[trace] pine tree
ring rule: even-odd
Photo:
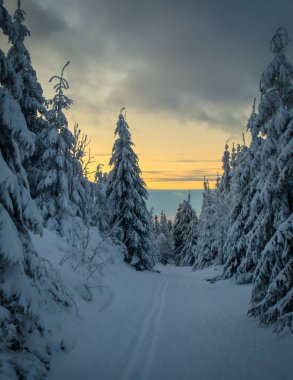
[[[107,173],[102,173],[102,166],[104,165],[99,164],[96,170],[95,179],[93,187],[93,201],[92,220],[92,224],[98,227],[99,231],[103,233],[107,231],[109,227],[109,214],[107,196],[106,191],[107,193]]]
[[[253,275],[252,307],[249,312],[250,315],[259,317],[262,323],[269,324],[276,322],[277,333],[287,326],[293,333],[293,283],[292,279],[293,265],[293,185],[292,177],[293,167],[293,65],[288,62],[285,53],[289,40],[287,33],[284,28],[279,28],[271,42],[271,49],[275,56],[272,62],[262,74],[260,85],[262,96],[259,106],[259,113],[258,118],[262,132],[265,136],[261,152],[263,163],[262,169],[263,173],[260,205],[262,218],[259,224],[255,225],[250,235],[249,248],[254,249],[244,264],[251,262],[256,268]]]
[[[26,38],[30,36],[30,32],[24,24],[26,14],[21,7],[21,1],[18,0],[17,7],[13,19],[13,24],[14,36],[12,41],[12,45],[7,54],[9,60],[15,72],[18,76],[21,89],[21,94],[17,99],[21,107],[21,110],[26,120],[28,128],[37,135],[35,142],[36,149],[34,154],[28,158],[24,164],[26,169],[30,186],[32,196],[35,197],[37,185],[36,179],[39,175],[39,171],[44,170],[40,165],[39,157],[42,153],[41,149],[42,145],[40,140],[39,135],[43,128],[47,128],[48,124],[46,117],[47,110],[42,88],[37,79],[36,73],[32,66],[30,54],[24,43]],[[14,93],[12,83],[8,86],[9,90]]]
[[[251,203],[251,208],[246,225],[246,229],[245,238],[247,242],[246,256],[238,270],[238,275],[245,281],[252,281],[254,272],[260,258],[263,250],[270,239],[274,234],[279,224],[283,222],[290,214],[288,211],[288,194],[279,194],[276,187],[279,174],[277,159],[279,153],[290,141],[290,135],[287,131],[290,126],[291,117],[289,110],[292,106],[293,93],[292,88],[292,65],[288,62],[284,53],[289,41],[286,31],[281,27],[272,40],[271,45],[272,51],[275,52],[275,57],[261,76],[260,87],[262,95],[258,108],[258,114],[255,122],[257,130],[261,131],[263,136],[258,144],[256,153],[253,162],[257,169],[253,171],[253,179],[251,183],[252,192],[254,193]],[[284,132],[287,136],[285,146],[282,137]],[[285,163],[290,162],[290,155]],[[278,212],[281,208],[282,212]]]
[[[141,177],[141,171],[138,165],[138,158],[133,149],[133,144],[129,130],[129,127],[122,113],[123,108],[120,113],[115,132],[116,140],[114,144],[110,161],[111,170],[109,174],[107,191],[107,195],[111,208],[110,227],[118,232],[117,236],[124,244],[127,251],[125,255],[124,260],[138,270],[148,269],[152,269],[154,262],[153,257],[154,245],[150,238],[151,233],[150,216],[145,203],[148,196],[144,181]]]
[[[42,88],[37,79],[36,73],[32,66],[30,54],[24,43],[26,37],[31,35],[24,23],[25,19],[25,11],[21,7],[21,1],[18,0],[17,7],[13,18],[15,37],[13,41],[12,46],[8,51],[7,56],[15,71],[20,77],[22,85],[22,95],[19,99],[19,103],[21,107],[21,110],[26,120],[28,128],[36,134],[40,132],[40,131],[46,124],[41,116],[42,114],[46,114],[45,100],[43,96]]]
[[[222,169],[223,167],[223,173],[220,185],[220,190],[226,194],[228,194],[230,190],[231,172],[231,165],[230,154],[229,149],[228,142],[226,142],[225,149],[222,160],[223,164]]]
[[[189,200],[185,200],[181,203],[179,205],[175,218],[174,226],[173,231],[174,247],[174,251],[175,261],[178,266],[180,263],[180,255],[183,248],[186,242],[186,236],[188,229],[189,224],[194,217],[194,210],[191,205],[190,200],[190,192],[187,199]]]
[[[75,218],[81,219],[82,223],[86,225],[89,225],[91,221],[93,209],[93,197],[94,199],[93,189],[94,185],[90,182],[85,174],[86,174],[88,164],[92,162],[90,154],[85,163],[86,149],[90,142],[86,134],[81,134],[81,130],[76,122],[75,122],[72,138],[72,142],[70,145],[70,150],[66,150],[68,161],[68,168],[69,172],[67,173],[69,190],[69,198],[71,202]],[[69,130],[69,137],[71,133]]]
[[[198,237],[198,219],[195,211],[194,211],[192,219],[189,223],[187,227],[186,233],[183,242],[183,247],[180,253],[180,265],[185,266],[193,266],[195,259],[195,253]]]
[[[251,178],[252,172],[253,152],[258,149],[259,142],[258,133],[254,133],[250,149],[247,148],[243,139],[243,146],[237,145],[237,157],[231,181],[230,202],[230,207],[228,211],[227,220],[228,229],[226,235],[223,249],[225,260],[224,259],[225,265],[223,273],[223,278],[228,278],[235,275],[246,253],[246,240],[244,236],[245,225],[248,218],[251,205],[251,201],[254,193],[251,189]],[[247,128],[251,131],[255,129],[255,121],[256,117],[255,108],[255,102],[254,102],[252,114],[248,122]],[[243,279],[238,278],[238,282],[243,282]]]
[[[44,303],[44,299],[53,307],[55,302],[59,302],[65,305],[69,304],[63,292],[61,284],[52,279],[56,274],[50,273],[42,263],[33,246],[28,231],[41,232],[41,218],[35,204],[30,196],[28,182],[22,161],[34,152],[34,135],[28,131],[25,120],[19,106],[6,89],[0,88],[0,265],[1,269],[0,296],[1,352],[8,353],[3,362],[0,358],[0,365],[3,376],[9,378],[44,378],[49,360],[48,350],[50,346],[48,340],[46,340],[47,332],[40,315],[40,305]],[[33,335],[36,344],[32,344],[29,337]]]
[[[172,236],[169,228],[167,219],[165,214],[163,210],[162,210],[160,219],[159,230],[160,232],[156,240],[157,247],[158,251],[158,258],[161,263],[166,264],[172,261],[173,253],[173,245]]]
[[[3,51],[0,48],[0,50],[1,85],[9,90],[16,100],[20,100],[23,95],[23,84],[20,75],[16,73],[11,62],[7,58]],[[16,29],[14,24],[12,18],[3,4],[3,0],[0,0],[0,27],[4,33],[8,38],[9,43],[12,43],[16,41],[17,37]]]
[[[197,230],[198,237],[194,252],[194,263],[193,270],[202,269],[211,265],[215,262],[215,260],[218,255],[218,241],[219,235],[217,231],[218,227],[218,222],[217,205],[215,201],[215,195],[210,189],[208,180],[204,177],[204,189],[202,207],[198,225]]]
[[[54,87],[56,93],[53,99],[49,102],[52,106],[52,110],[48,111],[49,128],[43,129],[41,133],[41,137],[44,147],[44,151],[41,158],[43,170],[40,174],[38,182],[36,201],[40,209],[45,222],[45,226],[55,230],[62,234],[66,232],[68,225],[68,218],[72,218],[74,215],[73,205],[70,199],[69,184],[69,174],[72,170],[72,160],[71,151],[74,141],[72,133],[68,129],[68,124],[63,109],[68,110],[73,102],[63,92],[69,88],[68,83],[64,77],[64,70],[69,65],[69,61],[63,68],[60,76],[53,76],[50,80],[50,82],[56,79],[57,83]]]
[[[154,221],[155,231],[156,237],[158,237],[160,233],[160,224],[158,215],[155,215],[154,217]]]
[[[16,72],[10,60],[0,50],[0,81],[1,85],[0,90],[0,269],[0,323],[1,327],[0,336],[1,346],[0,369],[2,378],[41,379],[45,377],[49,361],[49,355],[54,339],[48,337],[48,332],[42,319],[40,309],[46,306],[52,311],[58,302],[66,307],[71,303],[64,291],[61,281],[48,263],[44,263],[39,257],[30,239],[29,230],[40,234],[42,227],[42,219],[34,202],[31,198],[26,172],[23,165],[24,161],[34,153],[34,134],[28,130],[25,118],[18,103],[22,98],[23,87],[20,74]],[[15,27],[10,16],[0,0],[0,26],[11,42],[15,41],[17,35]]]

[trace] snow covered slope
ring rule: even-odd
[[[61,266],[59,263],[69,246],[53,233],[46,231],[43,238],[33,238],[40,253],[50,259],[58,270],[65,284],[73,296],[77,309],[76,315],[65,313],[57,317],[60,330],[65,342],[65,350],[54,354],[48,380],[98,380],[159,380],[163,379],[174,380],[253,379],[280,380],[292,379],[293,368],[292,355],[293,343],[291,335],[279,336],[272,334],[271,328],[260,327],[257,321],[246,318],[251,289],[251,285],[237,286],[232,279],[211,284],[205,280],[221,271],[221,267],[193,273],[188,267],[159,267],[160,273],[148,272],[137,272],[124,264],[118,252],[113,250],[104,253],[103,262],[114,256],[114,260],[100,267],[90,278],[86,278],[85,273],[67,260]]]

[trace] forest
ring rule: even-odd
[[[30,34],[26,24],[26,14],[19,0],[14,14],[10,15],[5,6],[0,0],[0,26],[9,46],[7,53],[0,49],[0,323],[0,379],[42,379],[48,376],[52,354],[59,351],[70,351],[51,319],[56,321],[61,310],[69,314],[76,313],[76,295],[66,286],[66,279],[59,274],[68,271],[68,278],[78,271],[80,278],[95,283],[103,267],[111,265],[116,256],[122,259],[120,264],[142,276],[148,271],[160,276],[164,266],[185,267],[194,272],[216,267],[219,271],[207,279],[210,285],[231,279],[239,285],[251,284],[250,303],[247,308],[247,315],[256,319],[262,325],[273,326],[269,333],[284,334],[293,331],[293,66],[285,56],[290,40],[285,28],[278,28],[270,43],[272,58],[260,76],[259,87],[246,128],[250,136],[250,142],[226,143],[222,159],[222,173],[218,173],[215,189],[210,188],[209,178],[203,177],[203,200],[200,216],[193,209],[190,198],[180,203],[174,221],[168,220],[163,211],[159,217],[147,208],[148,191],[134,146],[124,107],[118,113],[109,172],[103,172],[102,165],[97,165],[95,173],[91,173],[92,159],[88,151],[89,139],[78,125],[69,125],[67,118],[74,101],[67,96],[69,85],[66,74],[70,68],[70,62],[56,68],[57,74],[48,79],[55,93],[53,99],[47,99],[39,82],[25,43]],[[50,236],[66,246],[57,264],[40,254],[39,247],[50,243]],[[83,298],[92,299],[89,287],[83,285]]]

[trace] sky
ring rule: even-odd
[[[114,132],[120,108],[127,107],[127,119],[144,178],[149,189],[201,189],[204,174],[213,182],[217,171],[221,172],[221,158],[226,141],[240,143],[250,114],[254,97],[259,97],[258,83],[260,75],[272,58],[268,43],[278,27],[285,26],[293,39],[293,0],[163,0],[21,0],[27,15],[26,23],[32,35],[25,42],[31,53],[32,62],[47,98],[52,97],[53,92],[48,79],[59,72],[67,61],[71,62],[65,73],[70,85],[68,94],[75,102],[67,115],[71,128],[77,121],[80,127],[91,139],[90,149],[96,164],[102,163],[106,172],[114,140]],[[10,13],[15,10],[16,0],[3,0]],[[293,42],[288,48],[288,59],[293,62]]]

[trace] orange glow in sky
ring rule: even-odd
[[[139,158],[139,164],[142,171],[142,175],[149,189],[202,189],[204,174],[210,181],[211,187],[214,187],[215,180],[217,172],[222,173],[222,164],[221,160],[226,140],[230,138],[229,134],[219,129],[211,129],[207,125],[195,123],[181,123],[159,115],[153,116],[132,113],[130,108],[126,117],[135,146],[134,148]],[[79,126],[91,139],[91,153],[94,157],[93,170],[98,163],[103,164],[105,172],[110,170],[108,165],[114,140],[114,133],[119,111],[115,114],[101,113],[98,126],[91,125],[85,115],[75,110],[76,104],[68,114],[70,125],[74,124],[74,120],[79,120]],[[235,136],[235,142],[239,142],[241,135]]]

